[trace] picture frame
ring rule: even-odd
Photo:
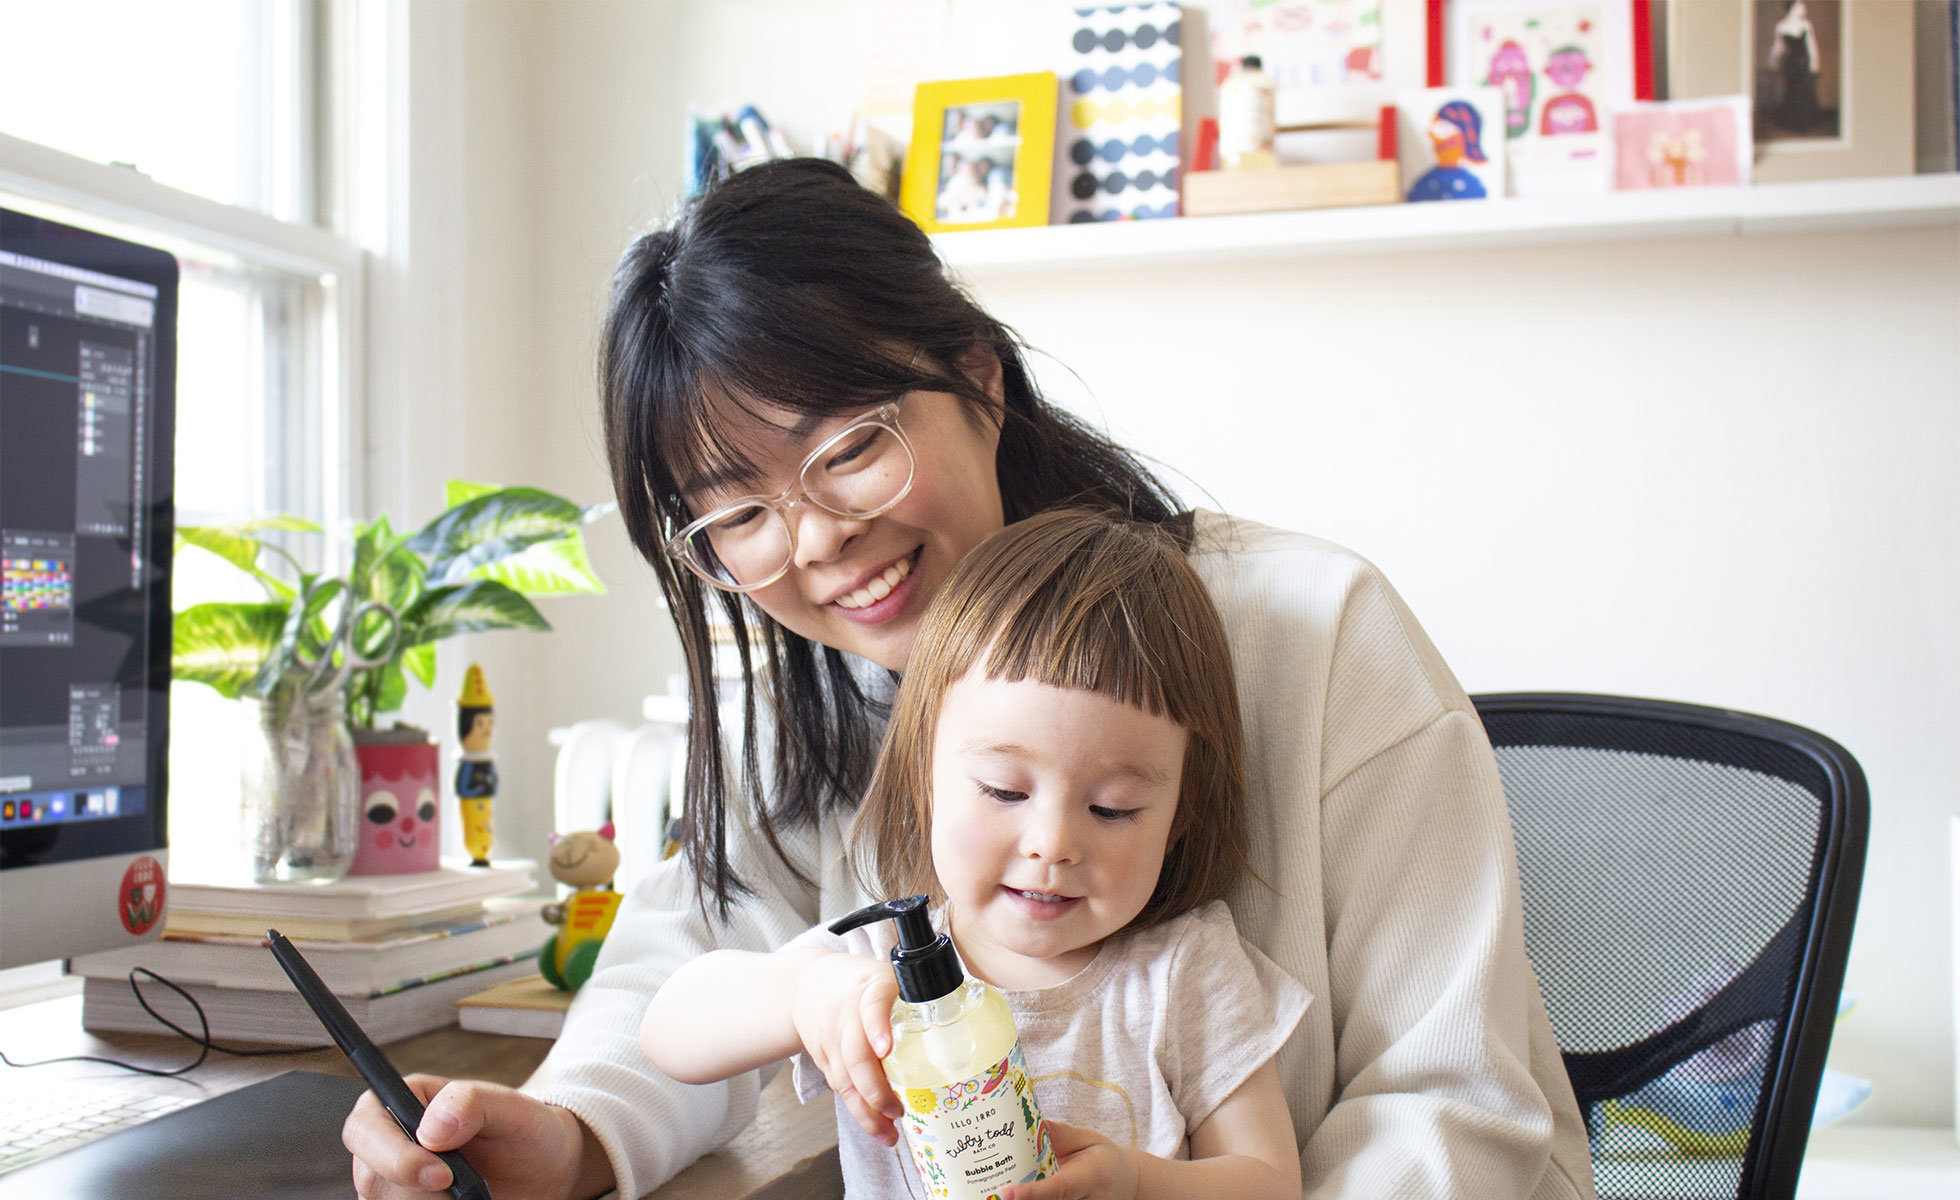
[[[1392,106],[1403,91],[1441,84],[1430,47],[1430,9],[1411,0],[1224,0],[1211,6],[1211,54],[1217,74],[1246,54],[1260,55],[1263,69],[1275,79],[1275,122],[1282,133],[1347,128],[1372,129],[1383,107]]]
[[[1508,184],[1512,195],[1595,193],[1611,189],[1614,175],[1614,113],[1654,98],[1650,0],[1430,0],[1430,41],[1440,46],[1449,87],[1497,86],[1505,92],[1508,120],[1501,140],[1510,161]]]
[[[1666,12],[1666,54],[1669,99],[1691,99],[1733,94],[1749,94],[1755,106],[1754,181],[1777,182],[1912,174],[1915,168],[1913,66],[1914,5],[1875,0],[1802,0],[1809,32],[1787,19],[1786,0],[1669,0]],[[1802,47],[1802,53],[1773,57],[1765,35]],[[1811,57],[1814,44],[1817,67],[1807,84],[1791,59]]]
[[[920,83],[915,91],[914,130],[901,183],[900,208],[928,233],[1040,226],[1048,223],[1053,172],[1058,79],[1052,70],[1015,75]]]
[[[1478,14],[1537,10],[1544,11],[1589,8],[1598,9],[1614,48],[1614,58],[1603,66],[1613,98],[1627,102],[1647,102],[1660,98],[1656,95],[1652,29],[1654,0],[1427,0],[1427,38],[1434,65],[1429,86],[1481,86],[1482,80],[1457,79],[1470,58],[1463,34],[1469,19]],[[1715,0],[1726,5],[1740,0]],[[1685,0],[1670,0],[1678,6]]]

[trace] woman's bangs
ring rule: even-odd
[[[656,491],[665,491],[686,508],[689,493],[726,481],[759,479],[767,474],[762,457],[770,450],[755,434],[759,429],[780,428],[784,412],[822,418],[857,412],[889,401],[905,389],[902,383],[893,386],[886,377],[873,377],[861,391],[844,390],[823,378],[820,371],[769,370],[766,362],[745,362],[735,371],[703,366],[692,373],[687,384],[663,389],[653,402],[652,424],[666,478],[656,481]]]

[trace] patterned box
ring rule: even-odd
[[[1051,223],[1177,217],[1183,102],[1181,85],[1183,10],[1177,3],[1148,3],[1076,10],[1066,24],[1065,52],[1057,59],[1056,70],[1061,82]]]

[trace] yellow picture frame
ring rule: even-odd
[[[900,208],[928,233],[1038,226],[1048,224],[1053,170],[1058,79],[1053,71],[919,84],[915,93],[914,130],[901,184]]]

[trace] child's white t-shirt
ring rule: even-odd
[[[1106,939],[1096,958],[1073,977],[1047,988],[1003,991],[1019,1031],[1024,1058],[1042,1116],[1094,1130],[1117,1144],[1173,1159],[1189,1158],[1188,1135],[1280,1049],[1312,1001],[1307,990],[1238,934],[1225,902],[1214,901],[1157,927]],[[925,1195],[903,1140],[888,1149],[865,1134],[839,1102],[840,1159],[849,1200]],[[836,936],[819,925],[794,939],[790,946],[820,946],[887,960],[896,936],[891,921]],[[792,1059],[797,1092],[806,1103],[828,1089],[823,1076],[806,1053]]]

